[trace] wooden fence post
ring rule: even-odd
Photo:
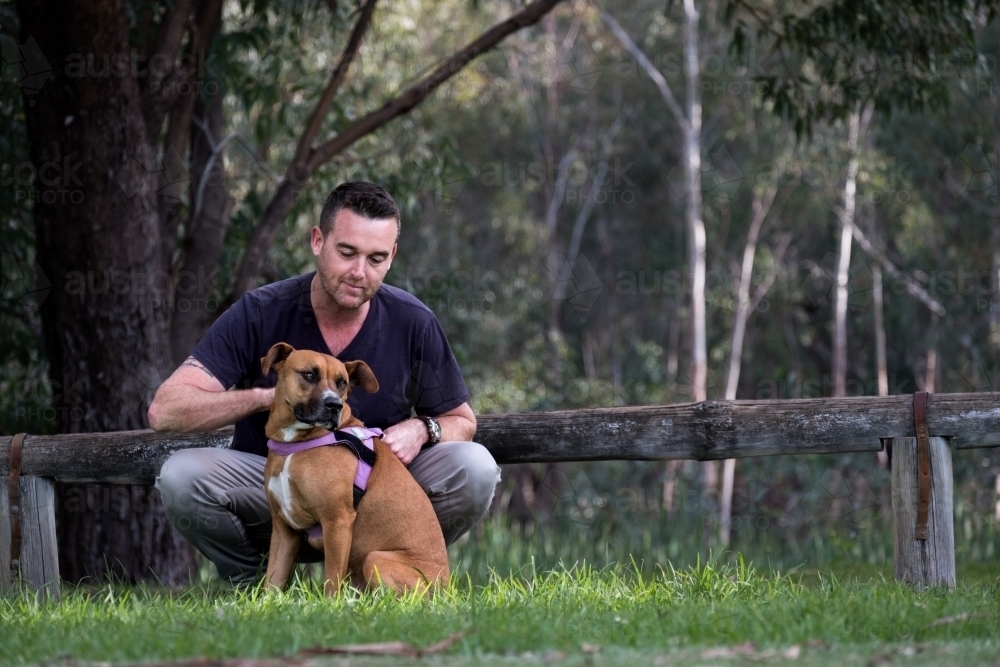
[[[891,488],[894,532],[894,570],[896,580],[912,584],[920,587],[942,585],[954,587],[956,583],[954,533],[952,459],[949,440],[941,437],[928,437],[930,460],[930,502],[927,514],[927,540],[918,540],[915,533],[918,519],[918,461],[917,438],[908,437],[892,439]]]
[[[9,477],[0,475],[0,591],[15,590],[23,583],[30,589],[44,590],[57,599],[60,594],[60,582],[55,521],[55,484],[47,478],[32,476],[22,476],[18,479],[21,503],[13,514],[8,497]],[[11,567],[11,517],[20,515],[22,539],[19,562]]]

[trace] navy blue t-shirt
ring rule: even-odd
[[[342,361],[362,360],[371,368],[379,384],[378,392],[369,395],[359,387],[351,391],[348,400],[352,413],[369,426],[384,429],[409,417],[412,409],[419,415],[438,416],[468,401],[469,393],[444,333],[432,311],[410,294],[397,288],[383,284],[370,301],[370,309],[359,332],[338,357]],[[190,355],[200,362],[226,387],[245,388],[276,385],[277,377],[274,371],[264,378],[259,362],[274,344],[284,342],[296,348],[331,354],[317,324],[309,295],[314,272],[267,285],[247,293],[218,319]],[[232,448],[265,456],[267,452],[264,429],[269,413],[260,411],[236,423]]]

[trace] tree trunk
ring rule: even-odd
[[[706,276],[705,257],[706,237],[702,216],[700,163],[701,140],[701,113],[698,44],[699,15],[693,0],[684,0],[685,21],[684,28],[686,100],[686,109],[682,109],[666,79],[614,18],[604,10],[599,10],[602,20],[657,86],[682,134],[686,198],[686,224],[688,233],[689,265],[692,295],[691,315],[692,352],[690,401],[705,401],[707,385],[707,355],[704,287]],[[669,462],[666,467],[663,488],[663,504],[669,516],[673,515],[678,466],[675,462]],[[706,479],[717,478],[712,463],[708,463],[704,469]],[[675,372],[676,357],[668,357],[668,377]]]
[[[876,264],[872,266],[873,280],[874,321],[876,344],[876,359],[879,397],[889,395],[888,384],[885,324],[884,323],[884,300],[882,270],[880,266]]]
[[[754,217],[751,222],[743,255],[737,299],[737,311],[735,316],[729,368],[725,393],[725,400],[735,400],[739,382],[746,325],[750,315],[751,305],[749,290],[756,250],[762,225],[776,194],[777,188],[773,184],[763,197],[755,192],[753,204]],[[719,506],[720,530],[720,542],[723,547],[728,547],[731,537],[731,515],[736,463],[736,459],[725,459],[723,469]]]
[[[22,41],[33,37],[52,68],[51,77],[27,103],[26,126],[34,164],[63,164],[63,178],[53,183],[36,182],[35,224],[37,261],[53,287],[40,309],[60,432],[112,431],[145,428],[149,398],[171,366],[167,333],[172,282],[162,255],[157,212],[156,151],[150,147],[136,78],[108,74],[104,61],[129,52],[127,12],[123,0],[84,3],[53,0],[19,3]],[[60,487],[59,545],[62,576],[73,581],[113,573],[129,582],[155,578],[167,584],[185,581],[195,558],[189,545],[167,524],[157,495],[148,487],[73,486]]]
[[[931,313],[931,324],[928,330],[928,346],[926,358],[925,373],[924,381],[922,390],[930,393],[934,393],[936,389],[938,370],[938,334],[939,318],[937,314]]]
[[[199,99],[194,112],[195,118],[201,120],[208,133],[201,128],[192,128],[191,154],[192,172],[191,190],[192,214],[186,226],[185,237],[181,247],[182,259],[176,282],[171,333],[171,345],[174,365],[182,363],[213,322],[223,296],[221,288],[216,282],[219,258],[226,227],[235,202],[228,194],[223,160],[225,147],[223,135],[222,103],[223,96],[221,91],[205,104]]]
[[[684,32],[687,130],[684,134],[684,169],[687,191],[686,206],[689,252],[689,269],[691,278],[692,372],[691,400],[697,402],[707,400],[707,359],[705,290],[706,276],[706,234],[702,216],[701,177],[701,134],[702,116],[698,48],[698,28],[699,16],[693,0],[684,0],[685,17]]]
[[[707,343],[706,320],[706,234],[702,213],[701,178],[701,136],[702,116],[698,44],[699,14],[694,0],[684,0],[684,37],[687,129],[684,135],[684,169],[687,190],[686,208],[691,286],[692,357],[691,362],[691,400],[697,402],[707,400]],[[715,496],[718,485],[718,463],[714,461],[703,462],[703,495]]]
[[[857,152],[860,121],[860,113],[854,112],[850,115],[848,141],[849,161],[844,190],[844,203],[835,287],[835,292],[832,353],[833,397],[842,397],[846,395],[847,353],[847,315],[848,283],[854,220],[855,215],[858,160]]]

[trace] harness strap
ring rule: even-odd
[[[367,489],[367,484],[376,459],[373,438],[382,435],[382,430],[377,428],[349,427],[343,430],[337,430],[315,439],[289,443],[283,443],[268,439],[268,449],[280,455],[288,455],[323,446],[342,445],[351,450],[359,460],[353,487],[353,505],[356,510]],[[304,531],[312,538],[319,538],[322,534],[322,527],[318,524]]]

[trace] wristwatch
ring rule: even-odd
[[[438,444],[441,440],[442,431],[439,422],[431,417],[418,415],[417,418],[425,423],[429,434],[429,439],[425,446],[430,446]]]

